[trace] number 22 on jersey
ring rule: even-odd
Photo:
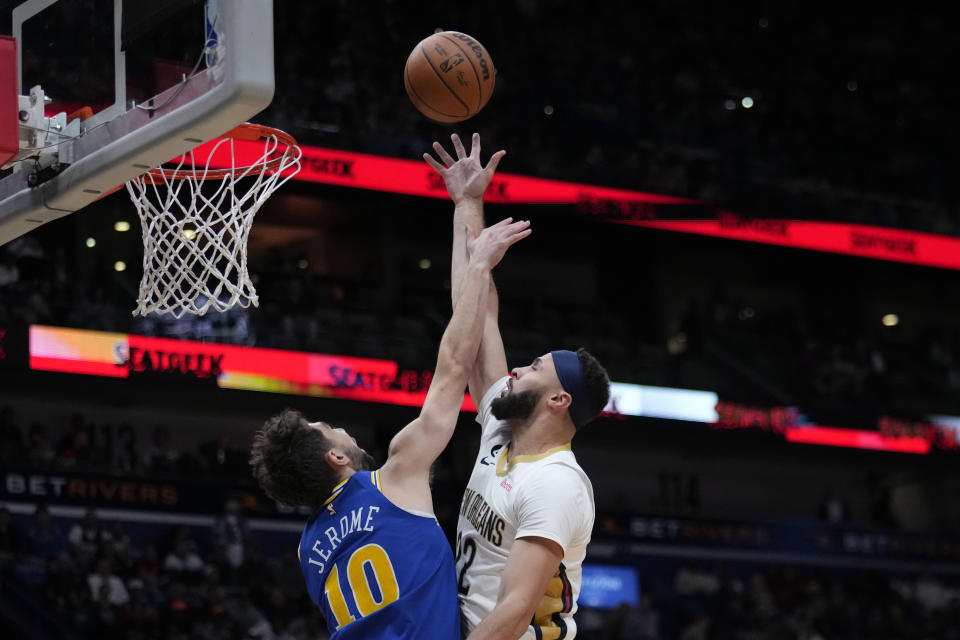
[[[391,561],[385,550],[377,544],[367,544],[355,550],[347,562],[347,581],[350,589],[345,593],[342,587],[337,565],[333,566],[325,582],[324,588],[326,597],[331,610],[336,619],[338,630],[356,620],[348,604],[346,595],[352,596],[353,608],[362,617],[367,616],[399,599],[399,587]]]
[[[469,590],[469,584],[465,579],[467,571],[475,559],[477,549],[475,540],[471,538],[464,538],[462,533],[458,533],[456,547],[456,561],[459,565],[462,558],[463,562],[458,574],[458,592],[462,595],[468,594]]]

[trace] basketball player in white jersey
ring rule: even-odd
[[[468,384],[482,427],[480,451],[462,501],[458,523],[456,556],[463,636],[469,640],[570,640],[577,634],[574,620],[581,581],[581,570],[594,522],[594,501],[591,483],[577,462],[569,444],[578,430],[599,415],[609,398],[609,377],[595,358],[584,350],[547,352],[528,365],[508,370],[498,323],[498,297],[491,282],[482,343]],[[495,153],[486,167],[481,166],[479,134],[474,134],[469,156],[456,133],[452,137],[456,160],[437,142],[433,146],[443,165],[426,153],[424,160],[445,179],[447,190],[455,204],[452,267],[452,295],[455,304],[467,262],[466,227],[478,233],[483,226],[483,196],[505,151]]]

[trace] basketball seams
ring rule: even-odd
[[[448,114],[433,107],[422,98],[417,91],[410,77],[409,70],[405,69],[405,80],[406,78],[405,86],[409,89],[408,94],[409,96],[421,105],[434,112],[448,118],[456,118],[460,116]]]
[[[483,103],[482,84],[477,70],[469,53],[457,42],[448,36],[441,34],[436,34],[446,40],[447,40],[459,49],[464,55],[475,75],[477,81],[478,93],[478,103],[477,112],[482,109]]]
[[[451,87],[445,80],[442,74],[437,69],[427,54],[425,48],[422,43],[420,46],[421,52],[428,64],[443,84],[448,90],[464,107],[467,113],[467,117],[471,116],[471,111],[469,107]]]
[[[456,31],[436,32],[417,44],[408,58],[404,71],[404,81],[409,98],[416,108],[429,118],[445,122],[460,122],[477,114],[486,104],[492,95],[495,78],[495,72],[485,48],[471,37]],[[471,108],[471,89],[465,68],[458,68],[464,61],[468,62],[477,84],[476,106]],[[482,85],[488,81],[491,89],[485,93]],[[443,111],[432,105],[441,104]],[[458,113],[457,103],[464,110]],[[451,74],[452,78],[448,81],[446,76]]]

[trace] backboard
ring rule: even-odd
[[[15,92],[19,97],[20,155],[0,173],[0,245],[47,222],[76,211],[150,169],[224,133],[263,110],[272,100],[274,89],[272,1],[263,0],[26,0],[13,7],[9,24],[17,45],[17,86],[0,86],[0,92]]]

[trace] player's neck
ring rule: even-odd
[[[349,467],[345,467],[340,473],[335,487],[338,487],[345,483],[348,479],[352,477],[357,471]]]
[[[525,456],[541,454],[561,446],[569,444],[573,434],[562,425],[558,425],[546,419],[541,419],[533,422],[517,425],[513,429],[507,453],[508,462],[517,456]]]

